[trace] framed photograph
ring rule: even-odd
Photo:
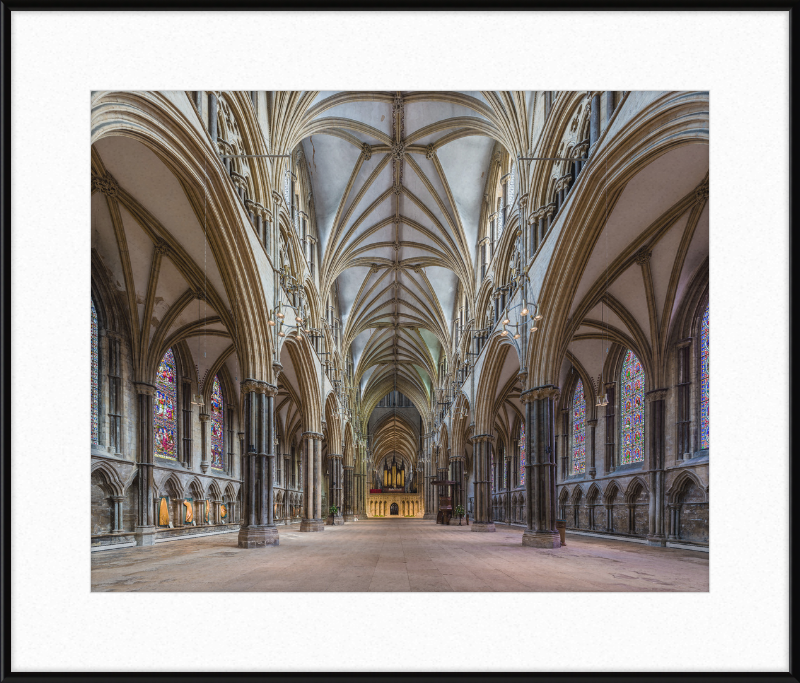
[[[775,11],[397,11],[365,12],[275,11],[26,11],[3,6],[4,65],[4,310],[13,352],[5,357],[6,455],[5,675],[113,672],[516,672],[543,674],[777,672],[790,676],[788,438],[789,41],[791,4]],[[206,647],[153,634],[153,613],[223,620],[228,647]],[[773,367],[760,401],[742,398]]]

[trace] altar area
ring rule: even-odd
[[[406,517],[421,518],[424,513],[423,495],[404,492],[388,492],[374,493],[367,494],[367,517]]]

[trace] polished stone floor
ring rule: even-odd
[[[522,529],[498,525],[496,533],[472,533],[470,527],[436,525],[433,521],[408,519],[363,520],[337,527],[328,526],[322,533],[300,533],[298,525],[279,528],[281,546],[254,550],[238,549],[236,533],[164,542],[148,548],[125,548],[92,553],[92,591],[512,591],[709,591],[709,554],[673,548],[655,548],[640,544],[568,534],[566,546],[553,551],[521,546]]]

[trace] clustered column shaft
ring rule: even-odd
[[[246,452],[242,456],[242,515],[238,541],[238,547],[251,548],[279,545],[279,536],[273,520],[274,482],[274,396],[277,390],[273,385],[253,380],[246,380],[242,384],[244,411]]]
[[[153,470],[154,437],[153,432],[153,399],[155,392],[155,386],[144,383],[136,383],[138,406],[138,431],[139,457],[137,465],[139,485],[138,490],[138,517],[135,532],[136,545],[145,546],[153,545],[155,541],[155,513],[152,492],[154,487]]]
[[[473,437],[473,442],[475,446],[475,502],[474,521],[472,525],[472,531],[479,532],[494,532],[496,529],[491,517],[490,474],[491,451],[493,436],[489,434],[484,434]]]
[[[522,395],[526,406],[526,450],[528,457],[526,464],[526,515],[527,527],[523,535],[522,544],[530,547],[557,548],[561,546],[560,538],[556,526],[556,465],[553,452],[554,448],[554,405],[557,394],[557,388],[548,386],[532,389]]]
[[[301,458],[301,465],[303,477],[304,495],[303,516],[299,531],[306,532],[324,531],[324,520],[322,516],[322,477],[321,442],[323,435],[317,432],[305,432],[302,436],[305,445]]]
[[[664,472],[665,460],[664,453],[665,447],[664,420],[666,389],[658,389],[647,393],[645,397],[650,409],[649,418],[646,422],[649,434],[650,480],[649,513],[649,532],[647,539],[648,545],[659,546],[666,546],[664,511]]]

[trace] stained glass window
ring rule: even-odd
[[[632,351],[628,349],[622,368],[620,384],[621,385],[620,400],[621,448],[620,464],[628,464],[644,461],[644,408],[645,374],[640,360]]]
[[[95,445],[99,443],[98,439],[99,429],[99,383],[98,364],[99,360],[98,345],[98,320],[95,306],[92,299],[91,306],[91,406],[92,411],[91,418],[91,443]]]
[[[176,459],[176,365],[173,353],[170,348],[164,356],[158,367],[156,382],[156,389],[154,405],[154,428],[155,455],[163,458]]]
[[[211,468],[224,469],[224,402],[220,382],[216,375],[212,386],[211,403]]]
[[[520,478],[519,476],[520,485],[525,485],[525,455],[526,457],[525,448],[526,441],[525,432],[525,426],[524,421],[520,427]]]
[[[586,454],[585,443],[585,417],[586,409],[583,383],[579,380],[574,393],[573,400],[573,427],[572,431],[573,443],[572,451],[573,473],[585,473],[585,458]]]
[[[701,413],[700,424],[700,449],[709,449],[710,439],[709,388],[709,308],[707,307],[703,316],[701,325],[700,358],[700,409]]]

